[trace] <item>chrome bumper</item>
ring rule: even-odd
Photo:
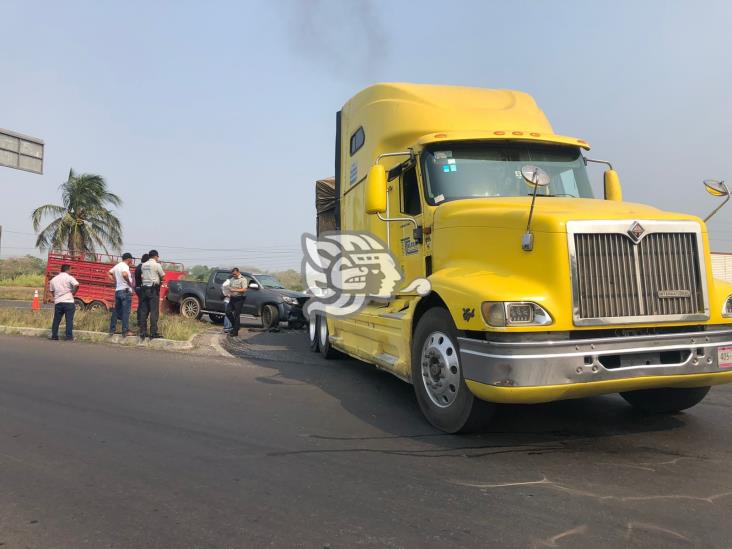
[[[572,340],[498,342],[459,337],[461,360],[465,379],[499,387],[527,387],[572,384],[653,376],[730,372],[730,367],[719,368],[718,347],[732,346],[732,329],[721,329],[716,331]]]

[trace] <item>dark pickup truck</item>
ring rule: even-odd
[[[241,273],[248,281],[248,288],[241,313],[262,318],[263,327],[268,329],[277,327],[281,321],[287,322],[289,327],[294,328],[300,327],[306,322],[301,309],[309,297],[304,293],[288,290],[272,275],[263,274]],[[218,270],[211,273],[208,282],[202,282],[182,280],[175,280],[168,283],[167,300],[172,304],[179,307],[181,315],[187,318],[199,319],[205,312],[214,323],[223,323],[225,310],[224,298],[221,285],[230,277],[230,271]]]

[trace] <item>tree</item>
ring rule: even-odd
[[[121,222],[107,206],[119,207],[122,203],[120,197],[108,191],[106,183],[102,176],[91,174],[76,175],[71,168],[67,181],[60,186],[63,205],[47,204],[33,210],[32,219],[34,230],[38,233],[36,247],[40,249],[67,250],[73,255],[95,253],[98,247],[102,249],[109,254],[108,246],[118,252],[122,245]],[[39,228],[44,217],[53,217],[52,221],[39,233]]]
[[[205,265],[194,265],[189,271],[189,278],[199,281],[207,281],[211,273],[214,269],[209,267]]]

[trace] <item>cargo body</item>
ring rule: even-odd
[[[93,310],[110,310],[114,308],[115,296],[115,283],[110,281],[107,275],[108,271],[120,261],[122,257],[104,254],[94,254],[72,255],[67,252],[50,252],[47,259],[46,276],[43,299],[45,303],[53,303],[53,296],[49,293],[48,282],[59,273],[62,265],[68,263],[71,267],[71,273],[78,281],[80,285],[75,297],[77,308]],[[182,264],[169,262],[162,262],[166,275],[161,287],[160,298],[163,304],[168,291],[167,282],[182,278],[186,273]],[[138,306],[137,296],[133,294],[132,311],[136,310]],[[135,265],[129,268],[134,277]]]
[[[310,344],[328,355],[337,350],[382,368],[413,384],[421,409],[434,425],[450,433],[465,429],[476,416],[481,403],[531,403],[617,392],[633,404],[650,411],[674,411],[699,402],[711,385],[732,381],[732,284],[714,278],[705,223],[697,217],[623,201],[618,177],[612,168],[605,173],[605,196],[594,197],[586,170],[588,145],[584,140],[555,134],[546,117],[529,95],[516,91],[407,84],[377,84],[355,95],[337,115],[335,195],[328,210],[321,182],[317,197],[319,225],[330,215],[337,230],[370,233],[385,243],[402,273],[401,289],[417,277],[427,277],[432,288],[428,296],[397,290],[389,301],[374,301],[350,318],[332,316],[311,319]],[[548,185],[540,189],[525,174],[537,165],[547,176]],[[369,169],[380,164],[383,180],[369,176]]]

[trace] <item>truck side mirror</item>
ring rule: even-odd
[[[703,220],[706,222],[720,210],[730,199],[730,192],[724,181],[708,179],[703,181],[706,191],[711,195],[717,197],[725,197],[725,200]]]
[[[604,188],[605,200],[618,201],[622,201],[622,190],[618,174],[615,170],[611,169],[604,172]]]
[[[367,214],[380,214],[386,212],[387,204],[387,185],[386,172],[384,166],[376,164],[370,168],[366,183],[365,198],[365,209]]]
[[[260,287],[258,283],[251,281],[253,282],[249,282],[248,287],[250,289],[254,290],[258,290]]]

